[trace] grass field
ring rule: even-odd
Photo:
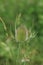
[[[0,65],[43,65],[43,0],[0,0]]]

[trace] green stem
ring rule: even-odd
[[[1,21],[4,27],[4,30],[7,31],[7,28],[2,18],[0,16],[0,21]],[[8,33],[5,34],[8,36]]]

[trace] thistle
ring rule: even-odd
[[[26,27],[22,25],[16,29],[16,35],[15,33],[16,37],[16,41],[24,41],[28,39],[28,31]]]

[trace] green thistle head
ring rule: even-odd
[[[28,36],[28,32],[26,27],[22,25],[16,29],[16,41],[25,41],[26,40]]]

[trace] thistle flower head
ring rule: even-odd
[[[27,29],[28,28],[24,25],[19,26],[16,30],[15,37],[15,38],[17,42],[26,41],[30,38],[34,38],[35,36],[35,32],[32,33],[32,31]]]

